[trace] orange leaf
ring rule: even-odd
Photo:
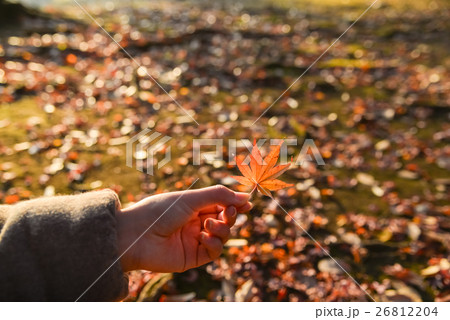
[[[243,176],[253,181],[253,175],[251,170],[249,166],[243,163],[246,157],[241,155],[236,157],[236,162],[239,169]]]
[[[293,184],[288,184],[280,180],[276,179],[272,180],[266,180],[260,183],[260,186],[265,188],[271,191],[274,191],[279,190],[284,188],[293,186]]]
[[[272,197],[271,192],[267,189],[261,186],[262,185],[257,185],[257,187],[258,191],[262,193],[264,195],[269,196],[267,197]]]
[[[262,178],[262,180],[265,180],[274,179],[278,177],[283,173],[289,169],[290,165],[290,162],[289,164],[281,165],[275,167],[266,172]]]
[[[253,174],[253,177],[254,181],[258,181],[260,178],[262,172],[263,159],[259,150],[256,144],[256,140],[255,139],[253,146],[252,151],[250,155],[250,167]]]
[[[68,54],[66,57],[66,61],[68,64],[72,64],[72,65],[76,63],[77,61],[77,56],[76,56],[73,54]]]
[[[236,162],[239,169],[243,176],[231,176],[242,185],[252,187],[252,192],[257,189],[261,193],[271,198],[272,196],[270,191],[274,191],[293,186],[275,178],[279,177],[284,172],[289,169],[290,164],[281,165],[275,166],[278,160],[281,147],[283,142],[272,148],[271,152],[263,159],[255,141],[250,156],[250,166],[243,163],[245,158],[245,156],[240,155],[236,157]]]
[[[5,203],[8,204],[13,204],[19,201],[20,199],[18,195],[7,195],[5,198]]]
[[[239,176],[231,176],[232,178],[236,180],[241,184],[245,186],[253,186],[253,182],[249,179],[245,177]]]
[[[277,145],[278,146],[273,147],[271,151],[265,158],[262,162],[262,168],[260,171],[260,176],[261,180],[266,180],[268,176],[267,177],[267,173],[271,171],[274,167],[276,164],[279,157],[280,148],[283,143],[283,141]],[[288,167],[291,165],[289,164],[286,166]]]

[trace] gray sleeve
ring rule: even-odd
[[[115,211],[120,207],[117,196],[112,190],[103,190],[71,196],[61,196],[35,199],[8,206],[0,206],[0,301],[75,301],[84,293],[79,301],[114,301],[123,299],[128,294],[128,280],[121,268],[118,254]],[[85,292],[97,278],[98,280],[89,290]]]

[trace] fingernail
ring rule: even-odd
[[[248,201],[250,197],[250,194],[242,192],[236,192],[235,195],[236,199],[241,203],[241,202]]]
[[[237,210],[233,205],[230,210],[231,210],[231,218],[234,218],[235,217],[237,213]]]
[[[205,233],[201,233],[200,236],[200,241],[203,242],[205,241],[207,237]]]
[[[207,225],[207,229],[211,230],[213,227],[213,221],[211,220],[207,220],[206,223]]]

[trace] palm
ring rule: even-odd
[[[145,241],[146,248],[144,251],[147,258],[143,263],[149,267],[146,269],[162,272],[179,272],[196,267],[206,262],[206,257],[201,257],[204,259],[199,259],[199,251],[200,244],[198,240],[201,230],[201,220],[198,216],[192,219],[186,224],[171,234],[166,236],[156,235],[153,234],[148,237],[153,241]],[[154,245],[156,242],[157,246]],[[202,263],[198,262],[205,261]]]

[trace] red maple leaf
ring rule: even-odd
[[[250,155],[250,165],[244,164],[245,156],[239,154],[236,158],[236,162],[239,169],[243,176],[230,176],[245,186],[252,187],[252,192],[256,189],[263,194],[272,198],[271,191],[274,191],[293,186],[293,184],[288,184],[276,178],[289,169],[291,163],[276,165],[278,160],[280,151],[283,141],[276,146],[274,146],[269,154],[263,159],[261,153],[254,140],[252,151]]]

